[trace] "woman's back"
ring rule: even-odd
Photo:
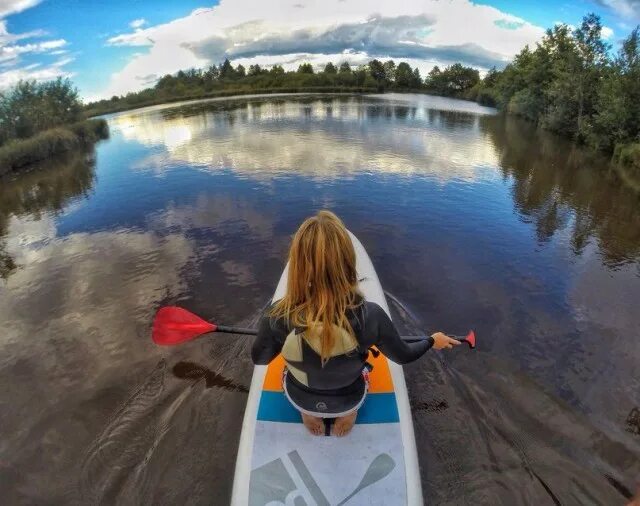
[[[329,390],[343,388],[357,380],[366,364],[369,348],[375,346],[389,358],[399,363],[407,363],[418,358],[432,346],[432,339],[410,344],[403,342],[395,327],[383,309],[377,304],[360,299],[358,305],[347,311],[347,317],[354,334],[355,342],[350,339],[345,330],[334,326],[332,330],[335,334],[332,352],[324,362],[319,351],[321,346],[319,342],[322,336],[321,331],[311,332],[302,328],[295,328],[284,318],[269,317],[270,309],[267,310],[260,321],[258,335],[252,349],[252,357],[255,364],[267,364],[281,351],[289,369],[298,382],[313,390]]]

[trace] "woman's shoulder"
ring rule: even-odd
[[[275,314],[274,310],[278,301],[273,301],[263,310],[261,318],[262,322],[268,322],[269,326],[274,330],[285,331],[289,331],[289,325],[287,320],[282,316]]]
[[[384,313],[386,314],[385,310],[378,304],[374,302],[366,300],[363,299],[362,305],[366,312],[371,315],[379,315],[380,313]]]
[[[386,314],[385,310],[378,304],[374,302],[364,299],[362,296],[353,309],[353,313],[357,319],[363,323],[369,322],[372,320],[377,320]]]

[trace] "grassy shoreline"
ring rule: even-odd
[[[19,170],[55,155],[91,145],[99,140],[109,138],[109,132],[108,125],[105,119],[90,119],[46,130],[26,139],[14,139],[0,147],[0,176]]]

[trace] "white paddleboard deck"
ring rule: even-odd
[[[402,368],[381,355],[376,359],[369,357],[375,368],[371,373],[369,394],[358,413],[355,426],[349,435],[341,438],[312,436],[302,424],[300,415],[290,404],[284,394],[281,383],[284,361],[280,355],[268,366],[255,366],[245,413],[236,465],[232,497],[232,505],[273,506],[404,505],[423,505],[416,447],[410,409]],[[377,303],[389,314],[388,306],[374,268],[362,244],[351,234],[357,258],[357,268],[361,291],[367,300]],[[286,291],[287,268],[285,268],[273,298],[277,301]]]

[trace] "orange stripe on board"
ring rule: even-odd
[[[282,380],[285,363],[283,356],[280,354],[269,364],[263,386],[263,390],[281,392],[283,391],[282,384]]]
[[[394,392],[393,384],[387,358],[382,353],[375,359],[370,352],[368,360],[374,366],[373,370],[370,374],[369,393],[385,393]]]
[[[374,368],[369,377],[370,382],[369,389],[369,393],[388,393],[394,391],[392,380],[387,359],[381,354],[375,359],[370,353],[368,361],[373,364]],[[263,386],[263,390],[267,391],[282,392],[282,379],[285,363],[283,356],[280,353],[269,365],[266,374]]]

